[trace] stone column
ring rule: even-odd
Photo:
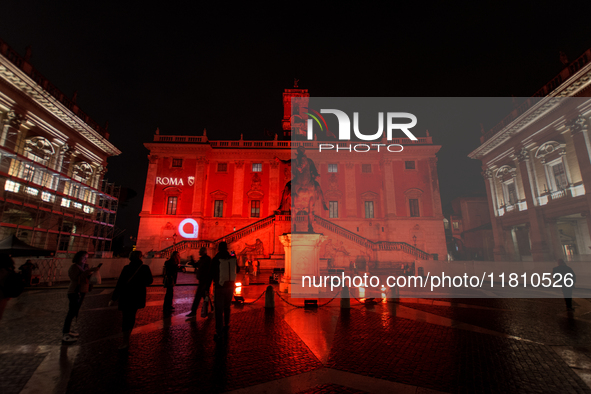
[[[386,218],[392,218],[396,217],[396,211],[395,188],[394,181],[393,168],[392,167],[393,163],[391,159],[384,159],[379,163],[382,165],[384,172],[384,197]]]
[[[273,213],[279,206],[283,188],[279,184],[279,174],[280,164],[278,161],[272,160],[270,163],[269,188],[269,193],[268,191],[269,199],[269,207],[268,212]]]
[[[529,231],[531,246],[531,250],[533,261],[546,261],[551,258],[549,249],[545,234],[545,224],[541,213],[534,203],[534,197],[528,173],[527,163],[530,159],[529,151],[526,149],[521,149],[520,153],[516,157],[518,164],[525,196],[530,227]]]
[[[61,162],[60,173],[67,176],[71,175],[72,168],[72,164],[76,155],[76,152],[74,147],[67,145],[69,144],[63,144],[61,152],[60,150],[60,155],[62,155]]]
[[[286,293],[290,292],[291,278],[291,234],[285,234],[278,236],[278,237],[284,248],[284,259],[285,263],[284,266],[285,270],[283,278],[280,284],[280,292],[284,292]]]
[[[352,218],[357,217],[357,202],[356,187],[355,164],[352,162],[347,162],[345,165],[345,190],[346,212],[346,218]]]
[[[539,206],[539,200],[538,202],[539,194],[539,189],[537,177],[535,169],[535,165],[531,159],[525,161],[528,175],[528,180],[524,180],[523,182],[529,181],[530,190],[532,191],[533,202],[535,206]],[[525,147],[523,147],[520,153],[521,156],[529,155],[529,153]]]
[[[437,157],[429,157],[429,171],[431,191],[433,204],[433,217],[443,217],[442,211],[442,207],[440,195],[440,191],[438,182],[437,167]]]
[[[192,215],[200,217],[204,215],[204,194],[206,178],[206,166],[208,162],[204,157],[197,158],[196,166],[193,197]]]
[[[0,139],[0,145],[1,145],[10,150],[15,151],[21,124],[25,121],[25,117],[23,114],[10,110],[6,115],[2,122],[4,124],[2,129],[2,133]]]
[[[235,161],[234,178],[233,198],[232,207],[232,217],[242,217],[243,213],[244,182],[244,161]]]
[[[545,221],[548,223],[553,252],[553,255],[555,259],[563,258],[564,257],[560,240],[559,235],[557,224],[557,220],[553,219]]]
[[[64,144],[60,152],[61,159],[60,157],[61,164],[60,173],[69,177],[71,176],[74,159],[77,153],[73,147],[68,145],[69,144]],[[64,193],[67,180],[60,180],[57,187],[57,192]]]
[[[589,127],[589,120],[579,116],[567,124],[570,129],[574,145],[578,164],[585,189],[586,204],[589,212],[591,212],[591,154],[588,143],[589,139],[588,133]],[[586,220],[589,231],[591,235],[591,217],[587,216]]]
[[[507,257],[504,245],[504,235],[502,225],[496,216],[496,195],[494,186],[493,171],[488,168],[482,173],[485,183],[488,198],[488,202],[493,233],[494,243],[493,253],[495,261],[505,261]]]
[[[144,214],[150,214],[153,204],[153,199],[155,187],[156,177],[158,166],[160,159],[157,155],[148,155],[149,163],[143,202],[141,215]]]

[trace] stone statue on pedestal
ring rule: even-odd
[[[319,175],[314,162],[306,156],[304,147],[300,146],[297,150],[296,158],[291,160],[285,160],[275,159],[291,166],[293,175],[293,179],[287,183],[284,189],[279,210],[280,211],[287,211],[287,203],[289,203],[289,209],[295,216],[304,214],[308,216],[308,232],[314,232],[312,227],[313,217],[315,210],[315,200],[320,199],[325,210],[328,210],[320,184],[315,180]]]

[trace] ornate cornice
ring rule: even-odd
[[[69,109],[52,96],[22,71],[3,56],[0,56],[0,77],[17,90],[34,101],[41,108],[72,129],[80,134],[84,138],[110,156],[115,156],[122,153],[104,137],[81,119]]]

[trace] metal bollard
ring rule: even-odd
[[[340,303],[341,309],[351,309],[349,288],[346,286],[344,286],[341,293],[341,298]]]
[[[275,308],[274,290],[272,286],[268,286],[266,290],[265,299],[265,308]]]

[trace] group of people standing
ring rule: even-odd
[[[230,308],[235,286],[236,275],[239,270],[236,257],[230,254],[226,242],[221,242],[218,246],[218,252],[213,259],[208,256],[206,247],[202,247],[199,252],[199,260],[194,263],[197,274],[198,285],[190,313],[186,314],[187,321],[196,318],[201,299],[205,303],[210,303],[209,297],[212,282],[214,286],[214,308],[216,324],[216,333],[214,337],[216,341],[223,340],[223,334],[228,332],[230,320]],[[174,308],[173,304],[174,290],[180,259],[180,255],[176,250],[164,264],[164,278],[163,282],[166,292],[163,309],[166,314],[170,314]]]
[[[218,247],[218,252],[212,260],[208,255],[205,247],[200,249],[200,258],[195,264],[197,271],[198,286],[190,313],[186,316],[188,320],[195,318],[201,300],[209,301],[210,287],[214,283],[214,305],[216,324],[216,333],[214,338],[217,342],[224,339],[224,334],[228,332],[230,320],[230,307],[235,285],[236,274],[239,270],[236,257],[229,254],[226,242],[221,242]],[[143,264],[141,251],[135,251],[130,254],[130,263],[124,267],[119,277],[108,306],[118,303],[118,308],[122,313],[123,343],[119,349],[128,349],[138,310],[146,306],[147,287],[153,283],[153,278],[150,266]],[[70,343],[74,342],[79,338],[79,333],[72,329],[72,320],[77,317],[84,298],[89,291],[90,277],[99,270],[102,264],[92,268],[87,265],[88,253],[84,251],[80,251],[74,256],[72,264],[68,271],[70,282],[68,293],[69,306],[63,328],[62,337],[63,342]],[[164,264],[163,273],[163,285],[166,289],[163,307],[165,316],[170,314],[174,309],[173,303],[174,293],[180,259],[179,253],[175,251]]]

